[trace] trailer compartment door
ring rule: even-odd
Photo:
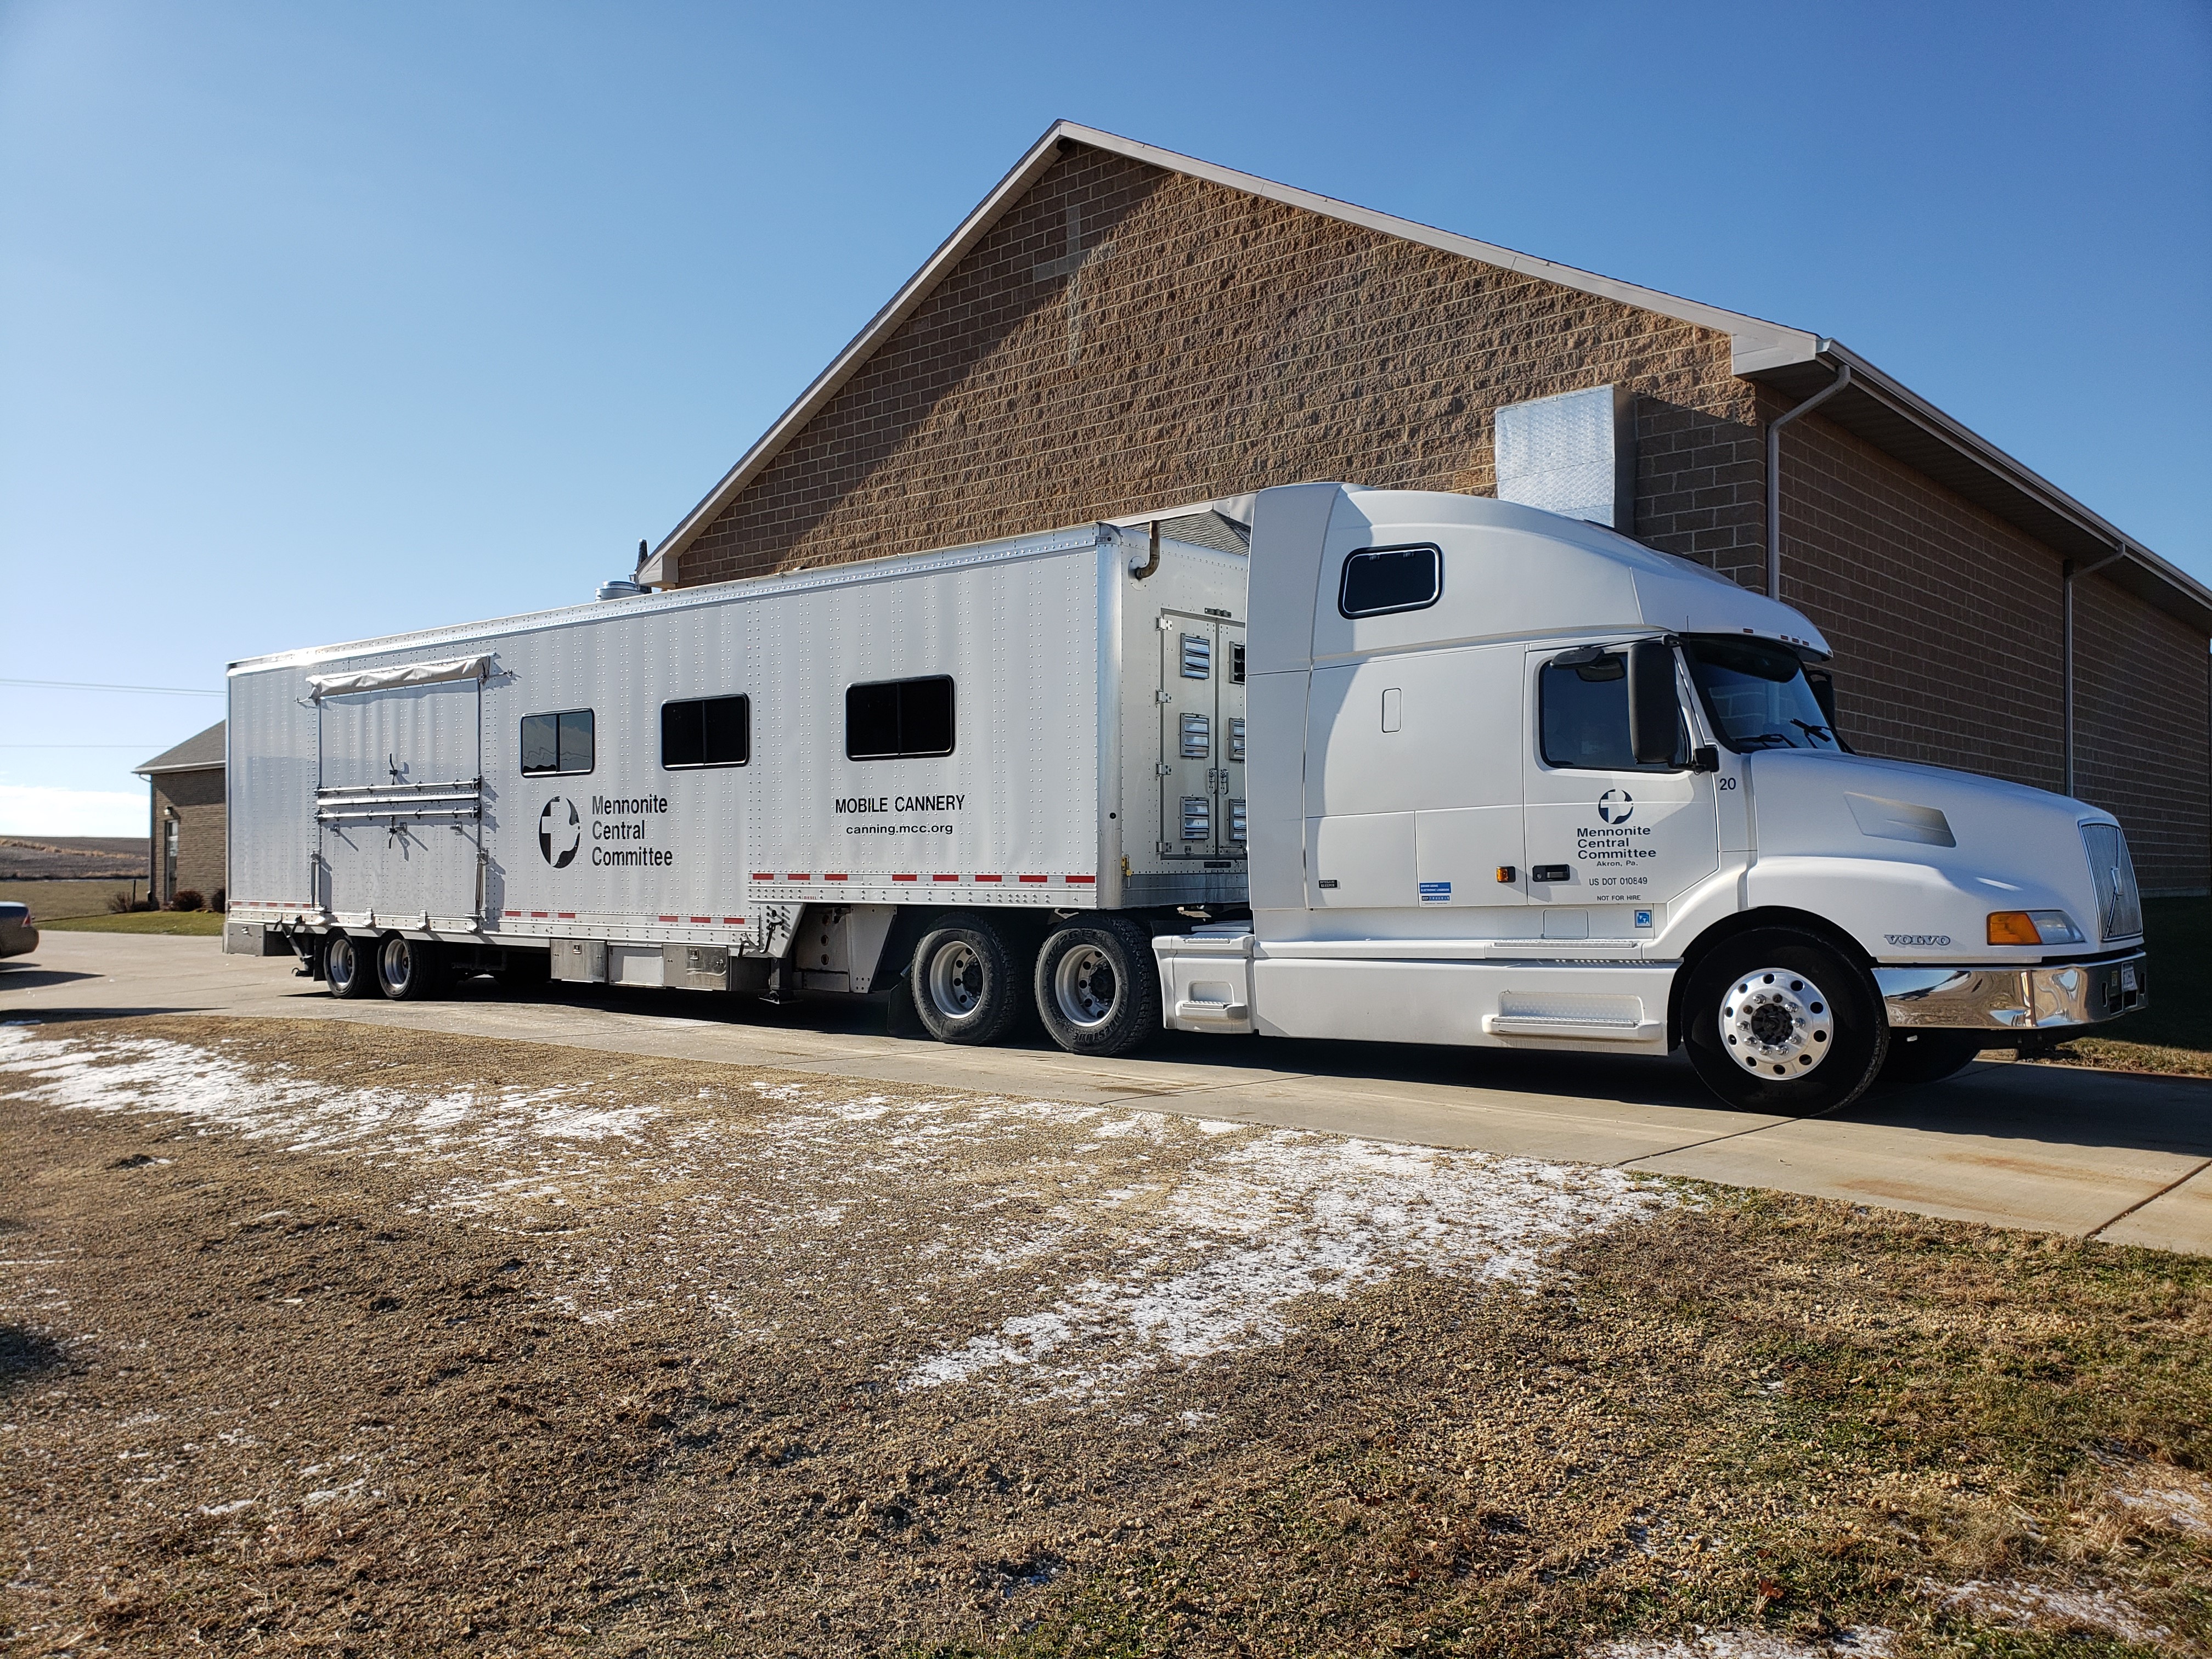
[[[1167,857],[1214,860],[1243,858],[1245,852],[1243,626],[1239,623],[1170,611],[1159,617],[1161,758],[1156,769],[1160,786],[1160,854]]]
[[[319,781],[316,796],[319,902],[345,925],[426,930],[473,928],[482,918],[482,678],[471,678],[430,684],[392,684],[356,692],[334,688],[318,697]]]

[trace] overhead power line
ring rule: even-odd
[[[200,688],[185,688],[65,682],[39,679],[0,678],[0,685],[15,687],[219,696],[225,695],[222,690]]]

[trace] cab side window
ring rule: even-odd
[[[1626,661],[1622,654],[1576,651],[1542,666],[1539,676],[1540,744],[1543,761],[1551,767],[1612,771],[1663,771],[1679,769],[1688,763],[1687,729],[1678,726],[1675,758],[1665,765],[1638,766],[1631,739]]]

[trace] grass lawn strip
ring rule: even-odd
[[[2212,1262],[1535,1164],[1168,1118],[363,1027],[162,1018],[0,1030],[0,1224],[13,1232],[0,1279],[0,1453],[11,1460],[14,1633],[43,1649],[99,1641],[145,1653],[292,1641],[416,1653],[641,1650],[1109,1653],[1665,1653],[2128,1654],[2201,1649],[2212,1632],[2212,1542],[2202,1526],[2212,1380]]]
[[[165,936],[221,937],[226,921],[222,912],[200,911],[157,911],[94,915],[33,921],[42,931],[96,933]]]

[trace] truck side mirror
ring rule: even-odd
[[[1674,760],[1681,730],[1681,717],[1676,683],[1674,653],[1670,645],[1647,639],[1627,647],[1627,677],[1632,750],[1638,765],[1665,765]]]

